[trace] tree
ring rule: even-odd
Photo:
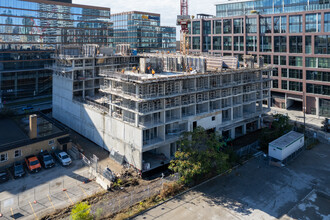
[[[71,216],[72,220],[89,220],[93,219],[92,215],[90,213],[90,205],[86,202],[81,202],[77,204],[76,204],[71,211]]]
[[[265,150],[266,152],[268,149],[268,144],[274,140],[278,138],[292,130],[293,126],[289,123],[291,121],[290,120],[289,116],[286,116],[281,114],[277,114],[273,116],[274,120],[272,123],[271,128],[264,128],[262,131],[261,137],[260,138],[260,142],[261,148]]]
[[[180,174],[180,181],[185,184],[188,184],[195,181],[198,181],[199,178],[203,178],[208,175],[219,173],[228,168],[228,155],[222,152],[226,144],[222,139],[221,135],[217,133],[212,133],[208,134],[202,127],[198,127],[193,131],[184,133],[181,138],[179,142],[180,146],[178,150],[175,154],[175,158],[170,163],[169,169]]]

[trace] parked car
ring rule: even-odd
[[[23,162],[15,162],[14,165],[14,178],[18,178],[24,176],[25,173],[23,165]]]
[[[35,156],[28,156],[30,157],[26,157],[25,160],[27,167],[30,172],[39,172],[41,169],[41,165],[37,157]]]
[[[55,151],[54,153],[56,158],[57,158],[60,163],[64,166],[69,166],[72,162],[71,158],[70,157],[66,152],[62,151]]]
[[[48,168],[50,168],[54,166],[55,164],[55,162],[53,158],[49,153],[48,151],[43,151],[45,152],[41,152],[38,157],[42,166],[47,169]]]
[[[1,183],[5,182],[9,180],[9,173],[5,170],[1,170],[0,173],[0,183]]]

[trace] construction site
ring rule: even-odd
[[[161,53],[130,55],[128,45],[117,45],[117,49],[101,48],[96,45],[86,45],[82,46],[63,46],[56,55],[56,61],[53,67],[53,117],[94,142],[109,152],[110,157],[121,163],[127,163],[143,172],[168,164],[173,157],[177,148],[177,143],[183,131],[191,131],[199,125],[207,130],[219,132],[225,137],[236,138],[260,128],[262,114],[270,108],[270,91],[272,66],[263,66],[261,59],[258,65],[254,63],[254,58],[246,55],[244,64],[238,62],[237,57],[219,57],[204,55],[190,55]]]

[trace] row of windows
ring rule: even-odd
[[[257,18],[246,18],[246,22],[245,26],[243,18],[239,18],[235,19],[231,19],[213,20],[213,32],[211,29],[211,20],[203,21],[203,35],[216,34],[235,34],[244,33],[244,29],[246,28],[246,33],[257,33]],[[303,15],[290,15],[288,21],[286,16],[282,16],[268,17],[260,17],[260,33],[303,33]],[[316,13],[314,14],[307,14],[305,18],[305,32],[321,32],[321,13]],[[330,32],[330,13],[324,13],[324,32]],[[201,28],[200,21],[193,21],[192,26],[192,35],[201,34],[200,29]],[[287,27],[290,29],[287,31]]]
[[[303,36],[274,36],[274,43],[272,44],[272,37],[270,36],[260,36],[260,52],[272,52],[272,45],[274,45],[274,52],[279,53],[287,53],[287,45],[289,48],[289,53],[303,53]],[[317,36],[314,36],[314,40],[315,54],[330,54],[330,35],[321,35]],[[258,47],[257,36],[247,36],[246,41],[247,51],[257,52]],[[244,36],[233,36],[234,48],[235,51],[244,51]],[[312,53],[312,36],[305,36],[305,53],[310,54]],[[223,46],[223,50],[232,50],[232,46],[231,44],[232,40],[232,36],[223,36],[223,40],[224,44]],[[221,36],[213,36],[213,43],[214,45],[213,50],[221,50]],[[211,49],[211,37],[208,36],[204,37],[203,45],[205,43],[210,45],[204,45],[205,48]],[[192,41],[196,43],[193,49],[196,49],[199,37],[192,37],[195,39]]]
[[[330,82],[330,72],[317,71],[313,71],[307,70],[306,73],[306,79],[308,80],[317,81]],[[281,71],[281,77],[284,78],[303,79],[303,70],[299,69],[290,69],[282,68]],[[278,76],[278,69],[276,68],[273,72],[273,76]]]
[[[216,5],[216,13],[217,17],[225,17],[252,14],[256,12],[259,12],[263,14],[275,14],[293,12],[309,11],[314,10],[326,9],[330,8],[329,0],[310,0],[308,5],[306,0],[256,0],[254,1],[248,1],[233,3],[222,4]]]
[[[30,2],[22,0],[12,0],[8,1],[0,1],[0,7],[9,8],[8,10],[10,10],[14,11],[17,9],[25,9],[27,13],[31,11],[42,11],[52,13],[52,12],[63,13],[67,13],[83,15],[88,15],[99,16],[110,17],[110,10],[102,10],[89,8],[77,7],[71,6],[59,5],[52,3],[46,4],[48,3],[42,3]]]
[[[6,162],[8,159],[8,153],[1,153],[0,156],[0,163],[2,162]],[[21,150],[15,150],[13,157],[16,158],[18,158],[22,156],[22,154]]]

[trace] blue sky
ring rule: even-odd
[[[176,17],[179,13],[180,4],[180,0],[145,0],[141,1],[131,0],[73,0],[73,3],[80,4],[99,6],[110,7],[112,13],[116,13],[135,10],[138,11],[143,11],[157,13],[161,14],[161,25],[166,26],[176,26]],[[215,4],[222,0],[189,0],[189,15],[195,15],[198,13],[203,13],[215,15]],[[177,39],[179,39],[178,36],[179,29],[178,27],[177,35]]]

